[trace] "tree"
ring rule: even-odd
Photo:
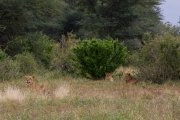
[[[54,30],[58,29],[62,26],[59,23],[60,15],[64,14],[63,13],[62,9],[64,9],[65,5],[65,3],[61,0],[50,0],[52,1],[46,0],[1,0],[0,3],[0,41],[1,47],[5,48],[7,43],[12,40],[16,37],[21,35],[26,35],[26,32],[35,31],[40,30],[40,31],[44,30],[46,32],[50,31],[54,32]]]
[[[83,13],[83,19],[77,23],[83,26],[79,32],[82,32],[84,36],[81,37],[95,37],[104,38],[108,35],[114,38],[118,38],[122,39],[127,38],[133,38],[137,37],[142,36],[143,32],[146,31],[152,32],[152,30],[154,34],[155,30],[154,29],[161,19],[160,10],[157,5],[159,5],[162,0],[123,0],[125,1],[117,0],[75,0],[71,1],[71,4],[71,5],[75,7],[78,11]],[[69,0],[65,0],[69,2],[70,2]]]

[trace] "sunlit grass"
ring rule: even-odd
[[[0,101],[4,102],[2,101],[12,100],[19,101],[20,102],[24,100],[25,99],[25,95],[20,89],[16,87],[8,86],[4,91],[0,91]]]
[[[61,99],[69,95],[70,89],[68,85],[64,85],[59,87],[52,93],[56,96],[54,97],[61,98]]]

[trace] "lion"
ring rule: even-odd
[[[36,83],[35,82],[34,78],[35,80],[35,76],[25,76],[27,87],[31,88],[32,90],[37,92],[43,94],[46,92],[46,85],[44,84],[40,85]]]
[[[106,74],[106,79],[111,80],[109,81],[114,82],[114,78],[112,77],[113,73],[107,73],[106,71],[105,76]]]
[[[135,84],[139,81],[129,73],[123,73],[122,79],[128,84]]]

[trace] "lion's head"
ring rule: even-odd
[[[129,73],[123,73],[122,79],[127,83],[134,84],[137,82],[137,81],[138,80]]]
[[[34,84],[34,78],[36,77],[32,76],[25,76],[27,86],[29,86],[33,84]]]

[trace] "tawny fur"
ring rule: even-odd
[[[106,79],[111,80],[109,81],[114,82],[114,78],[112,77],[113,73],[105,73],[106,77]]]
[[[129,73],[123,73],[122,79],[128,84],[134,84],[138,82],[138,80]]]
[[[36,83],[34,79],[35,79],[35,76],[25,76],[26,82],[27,87],[31,88],[33,91],[43,94],[46,92],[46,85],[44,84],[40,85]]]

